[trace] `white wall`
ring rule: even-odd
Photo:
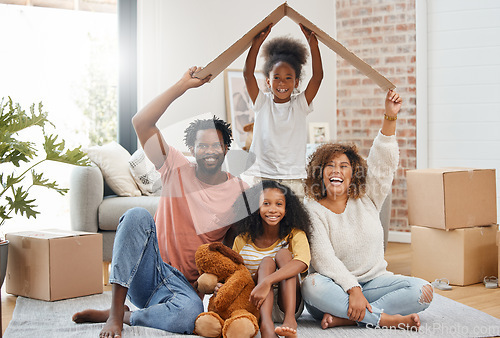
[[[427,107],[417,104],[417,128],[427,128],[427,146],[419,149],[421,156],[423,150],[424,156],[416,163],[420,167],[434,167],[453,166],[487,168],[497,168],[497,188],[498,186],[500,170],[500,1],[492,0],[434,0],[426,2],[427,10],[427,86],[421,82],[417,90],[417,96],[427,96]],[[423,66],[425,61],[417,59],[418,65]],[[417,34],[425,34],[425,30],[418,30]],[[426,124],[418,123],[426,120]],[[499,188],[496,193],[500,196]]]
[[[138,47],[139,51],[138,98],[139,109],[178,80],[189,67],[194,65],[205,66],[247,32],[284,1],[257,0],[244,2],[227,0],[207,1],[202,0],[186,1],[147,0],[138,2]],[[224,77],[221,73],[207,85],[189,91],[181,98],[174,102],[166,114],[161,118],[159,125],[168,141],[174,146],[182,148],[182,134],[188,120],[203,113],[211,112],[222,118],[226,119]],[[314,111],[308,118],[308,122],[330,122],[330,135],[336,135],[336,54],[320,43],[324,72],[324,79],[319,92],[314,101]],[[335,2],[331,0],[316,0],[306,1],[290,0],[288,4],[334,38],[335,36]],[[289,35],[306,41],[298,25],[285,16],[273,29],[268,39],[283,35]],[[230,69],[243,69],[246,52],[230,65]],[[309,63],[305,67],[301,90],[305,88],[311,73],[311,67]],[[262,64],[259,59],[258,69]]]

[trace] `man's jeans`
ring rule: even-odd
[[[129,210],[121,217],[114,243],[110,277],[110,282],[128,288],[128,298],[140,310],[133,311],[130,318],[131,325],[147,326],[172,332],[189,334],[193,332],[195,319],[203,310],[203,304],[200,298],[182,273],[173,267],[163,262],[159,251],[155,223],[148,211],[142,208],[135,208]]]

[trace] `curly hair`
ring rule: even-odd
[[[285,195],[285,214],[283,218],[280,222],[279,231],[279,238],[284,239],[291,233],[292,229],[303,230],[308,236],[311,223],[308,212],[300,200],[290,188],[275,181],[269,180],[263,180],[262,182],[247,189],[239,196],[233,205],[233,215],[237,220],[231,225],[235,227],[238,235],[242,234],[248,236],[253,241],[263,234],[264,229],[262,223],[262,219],[260,215],[260,199],[261,195],[265,189],[278,189]]]
[[[323,172],[325,164],[329,162],[335,155],[345,154],[348,158],[353,169],[352,178],[349,188],[348,196],[351,198],[360,198],[366,193],[366,181],[367,167],[366,160],[361,157],[355,144],[341,143],[327,143],[317,148],[315,152],[308,158],[308,164],[306,169],[307,173],[307,177],[305,181],[305,193],[307,197],[318,201],[326,196],[323,180]]]
[[[215,129],[221,131],[223,137],[223,141],[229,150],[232,140],[232,132],[230,123],[225,122],[224,120],[220,119],[214,115],[212,119],[203,119],[205,120],[198,119],[190,123],[190,125],[186,128],[184,132],[185,134],[184,141],[187,147],[191,148],[195,146],[195,141],[197,136],[197,132],[200,130]]]
[[[262,55],[265,59],[264,69],[264,73],[268,78],[275,64],[279,62],[286,62],[295,70],[296,78],[300,80],[303,66],[306,63],[309,53],[306,47],[301,42],[290,37],[279,37],[271,40],[262,47]]]

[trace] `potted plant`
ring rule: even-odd
[[[47,132],[47,127],[54,126],[47,118],[48,113],[42,111],[43,106],[40,101],[36,112],[34,103],[30,108],[29,114],[9,97],[8,100],[2,99],[0,103],[0,221],[0,227],[15,214],[34,219],[40,212],[36,210],[35,199],[30,198],[29,192],[32,187],[39,186],[54,190],[63,196],[69,189],[59,187],[57,183],[44,177],[43,173],[35,171],[35,168],[47,160],[76,165],[90,165],[89,161],[79,147],[74,149],[66,149],[64,140],[58,141],[58,136]],[[8,242],[1,235],[0,240],[0,261],[1,265],[0,272],[0,287],[3,283],[7,264]],[[23,133],[25,137],[33,138],[33,133],[38,126],[44,140],[42,147],[45,155],[40,157],[36,143],[29,140],[23,140]]]

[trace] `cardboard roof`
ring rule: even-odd
[[[251,46],[254,37],[263,30],[270,24],[276,25],[285,15],[295,22],[302,25],[315,32],[318,39],[320,41],[336,53],[347,61],[362,73],[371,79],[381,88],[385,91],[395,88],[395,85],[341,44],[292,8],[286,2],[278,7],[259,23],[211,62],[206,67],[195,75],[199,78],[204,78],[212,73],[212,79],[218,75],[232,63],[237,58]]]

